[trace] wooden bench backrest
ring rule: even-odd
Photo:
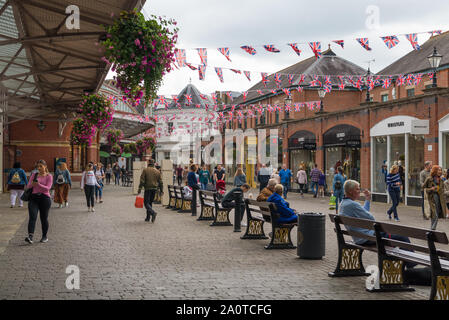
[[[251,215],[252,212],[256,212],[261,214],[264,216],[272,218],[271,217],[271,211],[270,206],[274,204],[272,204],[268,202],[259,202],[255,200],[249,199],[244,199],[244,200],[246,204],[246,208],[249,209],[249,213],[247,214]]]
[[[170,195],[174,196],[174,186],[172,185],[167,185],[169,194],[172,194]]]
[[[201,190],[199,191],[200,199],[201,203],[204,203],[205,201],[215,203],[215,199],[214,194],[215,192],[205,190]]]

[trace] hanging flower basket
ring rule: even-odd
[[[144,138],[137,140],[136,143],[137,152],[139,155],[143,155],[148,149],[151,149],[151,153],[153,151],[156,145],[155,139],[152,137],[144,137]]]
[[[126,97],[133,100],[140,100],[145,94],[145,103],[156,96],[157,91],[161,84],[163,76],[172,70],[172,65],[175,55],[175,45],[178,37],[177,32],[176,23],[173,19],[168,20],[153,15],[146,21],[142,13],[134,11],[123,11],[113,24],[105,27],[107,34],[106,38],[102,43],[105,49],[105,57],[102,59],[107,63],[113,65],[112,70],[116,72],[115,83],[116,87],[125,93]]]
[[[88,124],[101,130],[108,128],[112,122],[114,113],[115,111],[112,105],[110,100],[101,95],[97,94],[90,95],[85,95],[83,100],[80,106],[79,112],[81,116]]]
[[[125,144],[123,150],[126,153],[137,154],[137,150],[136,143],[128,143],[130,144]]]
[[[121,155],[123,151],[121,146],[118,144],[114,144],[116,145],[113,145],[111,149],[112,153],[114,153],[119,156],[120,155]]]
[[[124,136],[122,130],[118,129],[110,129],[106,131],[108,145],[113,146],[120,143]]]
[[[95,127],[93,127],[86,123],[84,119],[78,118],[73,121],[73,126],[71,134],[70,140],[73,145],[88,146],[90,146],[94,137],[96,132]]]

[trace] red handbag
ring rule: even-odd
[[[144,204],[144,198],[140,196],[136,196],[135,205],[136,208],[143,208]]]

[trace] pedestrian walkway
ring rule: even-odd
[[[27,216],[26,210],[14,209],[14,214],[10,213],[8,202],[5,197],[0,205],[0,226],[6,218],[11,221],[9,229],[0,233],[4,239],[16,225],[16,232],[0,257],[0,299],[283,299],[360,299],[364,300],[381,299],[393,300],[402,299],[428,299],[430,287],[417,287],[416,292],[400,293],[370,293],[365,290],[365,278],[329,278],[327,273],[334,270],[337,257],[336,240],[332,225],[326,219],[326,256],[321,260],[303,260],[296,257],[296,250],[264,250],[268,240],[240,240],[241,233],[233,233],[233,227],[209,227],[210,222],[198,221],[188,213],[179,213],[165,209],[160,205],[154,205],[159,213],[155,223],[144,222],[145,215],[144,210],[134,208],[135,197],[131,194],[131,189],[117,186],[105,186],[104,203],[96,205],[96,213],[88,213],[83,195],[78,188],[70,192],[70,207],[60,209],[52,207],[50,214],[49,243],[25,244]],[[314,199],[307,195],[301,200],[298,194],[288,193],[290,204],[300,212],[316,212],[329,213],[328,200]],[[428,221],[423,222],[418,208],[400,206],[399,211],[401,223],[417,226],[428,226]],[[65,285],[68,276],[65,272],[68,265],[77,265],[80,270],[80,290],[68,290]],[[385,204],[373,204],[376,219],[386,221]],[[377,256],[369,252],[364,255],[364,265],[377,264]],[[448,231],[449,221],[440,221],[439,229]],[[40,222],[37,223],[35,239],[40,239]],[[296,227],[291,235],[296,243]],[[266,233],[270,231],[267,224]],[[15,218],[7,218],[17,214]]]

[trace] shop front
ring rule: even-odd
[[[303,165],[306,171],[308,177],[310,177],[310,172],[312,169],[315,162],[316,156],[316,141],[315,134],[309,131],[301,130],[293,134],[288,140],[288,149],[290,162],[289,167],[294,177],[295,178],[301,164]],[[293,184],[292,187],[294,189],[298,188],[298,184]]]
[[[324,169],[326,176],[327,191],[331,191],[334,175],[336,174],[337,168],[341,166],[347,179],[350,179],[360,181],[360,174],[361,138],[360,129],[350,125],[341,124],[333,127],[324,133],[323,138],[323,148],[325,168]]]
[[[409,205],[421,205],[421,189],[419,181],[419,173],[424,167],[424,149],[425,143],[424,136],[429,133],[429,121],[409,116],[394,116],[383,120],[370,129],[371,142],[371,188],[374,201],[388,202],[389,198],[386,186],[386,177],[392,165],[398,165],[400,168],[401,177],[403,185],[402,194],[403,201]]]
[[[449,114],[439,120],[439,165],[441,165],[443,169],[445,169],[449,168]]]

